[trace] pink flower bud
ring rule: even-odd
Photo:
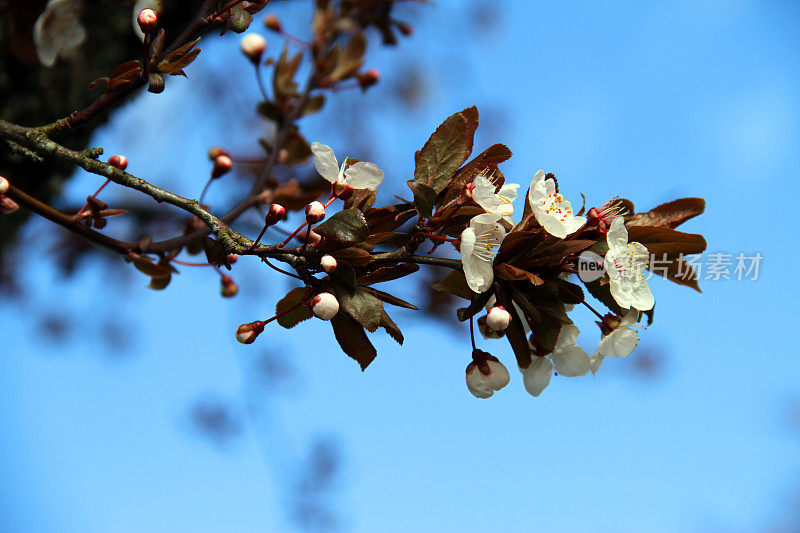
[[[321,241],[321,236],[312,230],[305,229],[307,230],[302,231],[297,235],[297,239],[304,243],[307,239],[308,245],[314,246]]]
[[[253,64],[257,65],[260,61],[263,54],[267,46],[267,42],[261,35],[254,33],[248,33],[240,40],[240,48],[242,52]]]
[[[264,330],[265,322],[261,321],[253,321],[255,322],[240,325],[237,329],[236,336],[237,341],[243,344],[252,344],[258,336]]]
[[[139,14],[137,18],[137,22],[141,31],[146,34],[150,33],[157,27],[158,23],[158,15],[154,10],[150,9],[143,9]]]
[[[123,155],[113,155],[108,160],[108,164],[117,168],[124,171],[127,167],[128,162],[126,157]]]
[[[378,83],[380,79],[380,73],[376,68],[372,68],[364,73],[358,76],[358,82],[361,88],[365,89]]]
[[[238,261],[239,255],[237,254],[229,254],[227,258],[228,262],[228,264],[232,265],[236,263]]]
[[[287,215],[286,209],[282,205],[278,204],[272,204],[270,208],[265,217],[265,224],[269,226],[273,225],[279,221],[284,220]]]
[[[209,159],[213,162],[221,155],[224,155],[230,157],[230,153],[224,149],[220,147],[213,147],[209,149],[208,154]]]
[[[283,31],[282,25],[280,21],[276,15],[270,14],[265,19],[264,23],[267,28],[272,31],[279,33]]]
[[[216,179],[228,173],[233,167],[233,163],[230,157],[226,155],[219,155],[214,161],[214,165],[212,169],[212,179]]]
[[[325,215],[325,207],[320,201],[314,201],[308,204],[305,210],[306,214],[306,219],[309,224],[312,224],[320,221],[324,219]]]
[[[311,301],[311,305],[313,313],[315,316],[323,320],[330,320],[339,312],[339,305],[338,301],[334,295],[327,292],[323,292],[314,297]]]
[[[19,205],[13,200],[5,196],[0,196],[0,214],[11,214],[19,209]]]
[[[501,331],[506,329],[510,323],[511,319],[510,313],[502,306],[494,306],[488,312],[486,318],[486,325],[492,330],[497,331]]]
[[[9,190],[10,186],[10,185],[9,181],[4,178],[5,177],[0,176],[0,194],[4,194],[5,193]]]
[[[472,362],[466,367],[466,382],[469,390],[475,397],[484,399],[492,396],[495,391],[499,391],[509,383],[510,377],[508,371],[504,365],[492,357],[492,359],[487,359],[478,363]]]
[[[239,290],[237,285],[234,281],[230,276],[224,275],[221,279],[221,295],[226,298],[231,298],[237,295]]]
[[[333,256],[325,254],[321,259],[320,264],[321,268],[327,273],[331,273],[336,269],[337,265],[337,260]]]

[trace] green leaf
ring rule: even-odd
[[[340,313],[336,314],[330,321],[332,325],[335,337],[343,352],[358,362],[363,372],[374,359],[377,355],[375,348],[369,340],[363,327],[347,313]]]
[[[295,306],[296,308],[281,316],[276,321],[284,328],[290,329],[299,323],[312,317],[313,315],[311,308],[307,305],[300,303],[307,290],[302,287],[298,287],[291,290],[280,300],[276,303],[276,314],[280,314],[285,312]]]
[[[431,187],[438,193],[442,191],[453,177],[458,169],[466,160],[472,152],[475,131],[478,125],[478,113],[477,108],[473,106],[455,114],[446,119],[436,130],[417,154],[414,181]]]
[[[351,208],[336,213],[313,229],[322,237],[344,244],[353,244],[365,241],[369,234],[369,230],[364,216],[361,211],[355,208]]]

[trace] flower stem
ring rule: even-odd
[[[92,196],[94,198],[109,184],[111,180],[110,179],[106,179],[106,180]],[[76,213],[75,218],[76,218],[80,217],[90,205],[88,201],[79,211],[80,212]]]

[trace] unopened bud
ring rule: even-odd
[[[364,73],[358,76],[358,82],[361,88],[365,89],[374,85],[377,84],[380,79],[380,74],[378,70],[373,67]]]
[[[0,195],[0,214],[4,214],[2,215],[13,213],[19,209],[19,204],[10,198]]]
[[[264,23],[267,29],[279,33],[283,31],[282,25],[280,21],[276,15],[270,14],[265,19]]]
[[[113,155],[108,160],[108,164],[117,168],[124,171],[127,167],[128,162],[126,157],[123,155]]]
[[[278,204],[272,204],[269,209],[265,217],[265,224],[268,226],[274,225],[277,222],[285,219],[287,215],[286,209],[282,205]]]
[[[324,219],[325,215],[325,206],[321,202],[317,201],[313,201],[307,205],[305,210],[307,223],[311,224],[316,223]]]
[[[234,281],[230,276],[224,275],[221,279],[221,295],[226,298],[231,298],[237,295],[239,290],[237,285]]]
[[[480,334],[486,339],[496,339],[504,337],[504,333],[500,331],[496,331],[489,328],[486,322],[486,314],[477,319],[477,324]]]
[[[317,233],[312,230],[307,229],[302,231],[297,235],[297,239],[303,242],[308,242],[309,245],[314,246],[321,241],[321,236]]]
[[[0,177],[0,194],[4,194],[5,193],[9,190],[10,186],[10,184],[8,180],[1,176]]]
[[[267,46],[267,42],[261,35],[254,33],[248,33],[241,39],[240,48],[244,55],[255,65],[259,64],[263,54]]]
[[[150,33],[157,27],[158,23],[158,15],[154,10],[150,9],[143,9],[137,17],[137,22],[141,31],[146,34]]]
[[[337,267],[337,260],[333,256],[325,254],[320,260],[320,266],[326,273],[330,273],[334,271]]]
[[[220,155],[215,158],[211,176],[214,180],[226,174],[233,168],[233,164],[232,160],[229,156],[225,155]]]
[[[240,325],[237,329],[236,336],[237,341],[243,344],[252,344],[258,336],[264,331],[265,322],[261,321],[253,321],[255,322]]]
[[[486,323],[489,328],[495,331],[501,331],[506,329],[510,323],[511,319],[510,313],[502,306],[497,306],[491,308],[488,312],[486,318]]]
[[[222,148],[217,146],[218,147],[213,147],[209,149],[208,154],[209,159],[213,162],[220,156],[223,155],[230,157],[230,153],[226,150]]]
[[[510,379],[509,373],[505,366],[492,356],[486,354],[486,358],[479,361],[474,361],[469,364],[466,369],[466,382],[469,390],[475,397],[484,399],[492,396],[495,391],[499,391],[509,383]]]
[[[338,301],[334,295],[327,292],[323,292],[314,297],[311,301],[312,312],[317,317],[323,320],[330,320],[339,312],[339,305]]]
[[[405,36],[410,36],[413,32],[413,27],[410,25],[404,22],[400,21],[395,21],[395,24],[399,31]]]
[[[228,264],[231,265],[235,264],[238,260],[239,256],[238,254],[229,254],[227,257]]]
[[[163,76],[159,73],[151,72],[148,78],[148,92],[156,94],[163,92],[165,85],[165,80]]]

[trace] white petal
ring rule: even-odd
[[[469,257],[466,262],[462,256],[462,263],[467,283],[471,290],[477,293],[485,292],[491,285],[493,281],[493,267],[491,262],[481,260],[473,257]]]
[[[598,352],[597,352],[590,358],[590,369],[593,375],[596,375],[596,373],[599,369],[605,357]]]
[[[641,278],[640,282],[634,285],[630,298],[630,306],[641,311],[646,311],[652,309],[655,303],[654,297],[646,279]]]
[[[468,226],[462,233],[460,237],[460,252],[462,256],[462,262],[466,262],[464,261],[473,254],[476,241],[476,233],[474,228]]]
[[[517,199],[518,194],[519,184],[512,183],[508,183],[503,185],[498,193],[502,197],[506,199],[510,202],[512,202]]]
[[[346,177],[345,183],[354,189],[367,189],[375,191],[382,182],[384,178],[384,172],[373,163],[365,162],[357,162],[348,168],[344,173]]]
[[[468,389],[475,397],[484,399],[490,397],[494,394],[494,390],[489,383],[488,376],[483,375],[474,363],[473,363],[470,371],[466,373],[466,382]]]
[[[473,181],[474,188],[472,191],[472,199],[488,213],[495,213],[501,204],[501,199],[495,191],[496,187],[485,175],[479,174]]]
[[[576,344],[576,340],[579,333],[578,328],[573,325],[564,325],[561,330],[551,357],[557,372],[566,377],[574,377],[586,375],[590,368],[590,360],[589,356],[581,347]]]
[[[545,213],[544,210],[535,207],[533,211],[537,221],[548,233],[563,240],[568,235],[566,226],[558,217]]]
[[[607,243],[610,249],[623,248],[627,246],[628,242],[628,233],[626,228],[624,225],[624,221],[623,217],[616,217],[613,221],[607,233]]]
[[[489,385],[496,391],[498,391],[505,387],[510,381],[510,376],[508,370],[502,363],[495,361],[486,361],[489,367],[491,372],[488,378]]]
[[[544,184],[545,174],[543,170],[539,170],[535,175],[529,187],[527,198],[528,203],[532,206],[538,205],[547,195]]]
[[[522,369],[524,384],[527,391],[535,397],[538,397],[549,384],[553,370],[553,363],[546,357],[540,357],[534,356],[531,364],[526,369]]]
[[[597,353],[606,356],[618,358],[623,358],[631,354],[638,342],[638,333],[632,328],[625,326],[621,326],[602,338],[598,347]]]
[[[312,151],[314,155],[313,161],[318,173],[326,180],[332,183],[336,182],[338,178],[339,170],[338,162],[331,148],[318,142],[314,142],[311,146]]]

